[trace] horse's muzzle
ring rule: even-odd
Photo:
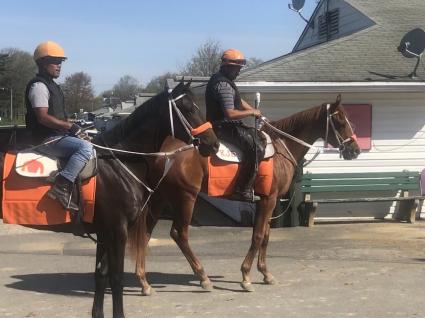
[[[342,157],[346,160],[352,160],[357,158],[360,153],[360,150],[358,146],[356,145],[350,144],[352,145],[347,145],[341,149],[340,149]]]

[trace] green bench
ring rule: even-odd
[[[420,191],[420,176],[419,172],[407,171],[399,172],[380,172],[358,173],[307,173],[301,176],[301,188],[302,200],[298,207],[300,225],[309,226],[313,225],[316,210],[319,204],[365,202],[390,202],[399,201],[398,215],[397,219],[413,223],[415,219],[416,210],[421,200],[424,200],[425,196],[413,195],[409,195],[409,191]],[[346,192],[350,194],[349,197],[341,198],[320,198],[320,193],[331,193],[333,192]],[[390,191],[395,194],[391,196],[378,196],[372,197],[374,191]],[[400,196],[395,195],[399,190],[401,192]]]

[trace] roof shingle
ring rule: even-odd
[[[418,78],[413,79],[407,76],[414,70],[417,59],[403,57],[397,49],[403,36],[411,30],[418,27],[425,29],[425,0],[377,0],[373,1],[367,0],[339,0],[346,2],[375,22],[376,24],[368,28],[344,37],[310,47],[306,49],[285,55],[264,63],[252,69],[246,70],[240,74],[238,81],[298,82],[327,82],[331,81],[342,82],[385,81],[425,81],[424,65],[420,65],[417,71]]]

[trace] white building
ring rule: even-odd
[[[358,159],[351,161],[343,161],[335,151],[326,150],[304,170],[314,172],[349,172],[398,171],[404,170],[421,171],[425,168],[425,68],[420,64],[415,77],[409,76],[415,68],[417,58],[405,58],[397,49],[404,35],[415,28],[425,29],[425,2],[421,0],[387,0],[383,1],[355,0],[321,0],[292,52],[264,63],[254,68],[242,72],[236,82],[244,98],[253,104],[256,92],[261,92],[261,111],[268,119],[278,119],[322,103],[334,101],[337,94],[341,92],[344,105],[356,127],[356,132],[361,144],[362,152]],[[380,203],[365,204],[323,205],[318,207],[317,217],[350,216],[362,216],[383,217],[392,211],[390,204]],[[323,141],[319,141],[314,145],[323,146]],[[312,154],[307,154],[307,160]]]

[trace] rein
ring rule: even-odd
[[[302,145],[311,149],[316,149],[316,152],[312,159],[307,162],[309,163],[315,159],[323,150],[320,148],[307,143],[302,140],[287,133],[277,128],[270,124],[268,120],[264,117],[263,118],[262,116],[261,121],[272,130],[277,133],[294,141]],[[295,158],[292,153],[286,145],[284,141],[283,141],[279,138],[278,140],[282,146],[286,149],[292,161],[295,166],[298,166],[297,160]]]
[[[326,104],[326,108],[327,112],[326,118],[327,120],[326,125],[325,144],[327,144],[329,133],[329,127],[331,127],[335,135],[336,139],[338,143],[338,149],[341,157],[346,144],[352,141],[356,141],[358,139],[354,133],[352,126],[346,116],[344,114],[344,119],[347,123],[350,128],[352,134],[349,138],[344,139],[336,129],[335,124],[333,118],[334,115],[338,114],[338,110],[330,115],[329,108],[330,110],[330,104]],[[306,161],[305,166],[311,163],[319,154],[323,152],[323,147],[317,147],[310,144],[277,128],[270,124],[267,118],[261,116],[261,121],[266,125],[272,130],[277,133],[294,141],[310,149],[316,149],[316,152],[310,160]],[[298,165],[293,155],[283,141],[279,139],[281,143],[288,152],[291,158],[296,166]]]
[[[194,148],[193,144],[183,146],[169,152],[151,152],[153,153],[138,152],[130,151],[114,148],[102,146],[90,142],[93,146],[93,147],[105,150],[107,150],[113,153],[115,152],[119,153],[128,154],[139,156],[150,157],[169,157],[173,156],[178,153]]]
[[[159,185],[168,173],[174,162],[176,153],[177,154],[194,148],[197,140],[196,136],[204,132],[212,127],[211,123],[207,122],[195,128],[193,128],[177,106],[175,102],[184,97],[187,94],[182,94],[174,99],[170,97],[168,101],[169,107],[170,124],[171,133],[174,139],[175,135],[173,115],[173,111],[175,112],[185,130],[188,134],[190,138],[190,145],[186,145],[169,152],[159,152],[149,153],[129,151],[125,150],[102,146],[92,143],[93,147],[101,149],[108,150],[112,155],[112,156],[127,173],[147,190],[149,194],[140,210],[142,212],[145,208],[154,192],[158,189]],[[140,156],[151,157],[165,157],[166,159],[163,173],[161,177],[158,181],[155,187],[151,188],[134,174],[120,159],[116,157],[115,152]],[[102,139],[104,144],[107,146],[106,142]]]

